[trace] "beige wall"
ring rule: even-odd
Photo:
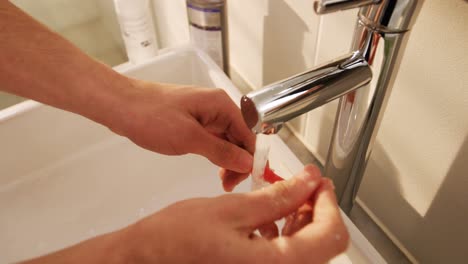
[[[468,74],[468,32],[465,27],[468,23],[468,2],[460,0],[430,0],[425,2],[408,44],[407,49],[377,140],[377,144],[370,163],[359,195],[366,204],[409,250],[423,263],[460,263],[466,261],[468,240],[468,194],[465,190],[468,185]]]
[[[468,256],[466,249],[468,242],[468,205],[465,201],[468,195],[464,190],[468,183],[468,64],[466,53],[468,46],[468,32],[466,31],[468,7],[467,2],[460,0],[433,0],[425,2],[417,22],[413,29],[381,127],[369,165],[359,193],[360,198],[379,220],[418,260],[424,263],[450,263],[460,262]],[[354,11],[324,17],[320,28],[322,33],[318,42],[318,62],[329,60],[349,47]],[[334,112],[331,108],[319,113],[309,114],[306,127],[306,138],[312,150],[323,158],[326,154],[327,144],[321,144],[323,136],[331,133]]]
[[[467,195],[464,191],[468,185],[468,75],[468,62],[466,54],[468,50],[468,34],[465,27],[468,23],[468,3],[463,0],[426,0],[417,23],[414,28],[385,114],[359,195],[361,201],[392,234],[422,263],[454,263],[468,257],[466,246],[468,242],[468,210]],[[335,57],[348,51],[355,19],[355,10],[318,17],[312,11],[313,0],[229,0],[230,39],[232,68],[254,89]],[[168,47],[183,44],[189,41],[184,0],[152,0],[160,47]],[[295,121],[294,127],[309,148],[322,160],[326,155],[333,122],[336,104],[329,104]],[[55,20],[83,18],[83,14],[76,12],[75,16],[54,17]],[[102,0],[98,5],[109,11],[109,0]],[[17,0],[15,2],[34,3],[35,8],[40,9],[39,1]],[[114,26],[114,21],[109,13],[104,22]],[[96,14],[94,9],[86,9],[86,2],[82,10],[91,15]],[[83,39],[83,48],[97,49]],[[65,1],[51,0],[60,3]]]

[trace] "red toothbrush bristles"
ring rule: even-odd
[[[264,180],[272,184],[273,183],[284,180],[284,179],[276,174],[269,166],[269,162],[267,161],[265,168],[263,178],[264,176]]]

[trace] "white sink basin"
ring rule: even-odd
[[[11,262],[39,255],[71,245],[90,237],[126,226],[140,218],[178,200],[200,196],[215,196],[223,193],[217,174],[217,168],[202,157],[191,155],[179,157],[169,157],[150,152],[138,147],[125,138],[115,135],[106,128],[79,116],[31,101],[27,101],[0,112],[0,263]],[[241,94],[214,63],[205,55],[189,47],[183,47],[166,51],[161,55],[146,64],[137,66],[121,65],[115,69],[130,76],[148,80],[198,85],[208,87],[223,87],[237,103]],[[346,223],[350,232],[352,243],[347,252],[334,259],[331,263],[385,263],[380,256],[347,218]],[[272,141],[271,162],[282,175],[289,175],[300,170],[303,165],[277,136]],[[238,186],[237,191],[250,191],[250,185],[248,181]]]

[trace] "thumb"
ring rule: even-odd
[[[260,226],[277,220],[294,212],[309,199],[314,192],[319,187],[321,175],[320,171],[316,166],[308,165],[302,171],[289,180],[277,182],[265,188],[245,195],[245,200],[236,206],[246,209],[241,211],[245,220],[244,224],[254,229]]]
[[[193,153],[199,154],[206,157],[213,163],[223,168],[240,173],[248,173],[251,171],[253,164],[253,157],[248,151],[228,141],[218,137],[206,131],[200,131],[196,142],[193,142]]]

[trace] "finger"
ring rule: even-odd
[[[246,179],[249,175],[249,173],[240,173],[222,168],[221,168],[219,172],[219,175],[222,181],[223,187],[226,192],[231,192],[234,188],[236,186],[241,182]]]
[[[226,113],[228,117],[229,122],[227,130],[228,137],[236,144],[246,149],[249,153],[253,154],[255,150],[255,140],[256,138],[254,133],[248,127],[243,118],[242,113],[238,107],[233,102],[227,95],[223,104],[226,105]]]
[[[301,229],[305,226],[311,223],[312,219],[312,209],[309,205],[305,204],[298,209],[298,211],[293,214],[289,217],[287,219],[287,224],[283,227],[282,231],[282,235],[285,236],[290,236],[292,235]]]
[[[263,238],[270,240],[279,236],[279,233],[277,225],[273,222],[272,223],[268,223],[258,227],[258,229]]]
[[[237,206],[246,209],[241,212],[244,218],[244,224],[246,228],[255,228],[264,224],[272,222],[285,216],[297,210],[297,208],[304,204],[319,185],[320,181],[320,172],[318,168],[314,166],[308,165],[303,170],[290,180],[278,182],[265,188],[245,195],[245,199],[237,202]]]
[[[295,220],[295,213],[293,213],[285,217],[285,223],[282,229],[282,236],[286,236],[290,234],[291,233],[290,231]]]
[[[191,143],[191,152],[202,155],[209,159],[213,163],[224,168],[241,173],[249,173],[252,167],[253,159],[252,155],[245,150],[225,140],[219,138],[201,129],[198,130],[193,132],[198,134],[193,137],[198,139]]]
[[[250,153],[253,154],[255,147],[255,135],[247,126],[239,108],[232,100],[226,92],[220,89],[211,91],[211,97],[216,105],[210,104],[202,105],[197,114],[199,120],[205,120],[201,122],[208,130],[217,133],[222,133],[226,134],[230,141],[239,146],[245,149]],[[215,115],[207,115],[206,113],[214,113]],[[213,112],[213,108],[217,110]],[[207,116],[211,117],[207,118]]]
[[[338,205],[334,191],[334,186],[331,180],[327,178],[323,178],[321,181],[321,185],[316,194],[314,198],[314,216],[313,220],[316,227],[320,229],[320,225],[326,225],[330,223],[330,219],[334,220],[341,223],[342,221],[340,210]]]
[[[329,179],[323,179],[316,193],[315,206],[313,213],[312,223],[297,231],[293,236],[289,237],[287,242],[291,248],[294,248],[295,252],[291,253],[293,255],[301,255],[310,254],[311,250],[323,253],[319,256],[323,258],[317,261],[327,261],[333,257],[346,250],[349,239],[349,235],[342,220],[339,208],[337,204],[333,186]]]
[[[246,149],[249,153],[253,154],[255,150],[255,142],[256,138],[254,133],[248,128],[240,112],[237,108],[237,111],[233,115],[232,120],[229,126],[228,131],[228,136],[232,141]]]

